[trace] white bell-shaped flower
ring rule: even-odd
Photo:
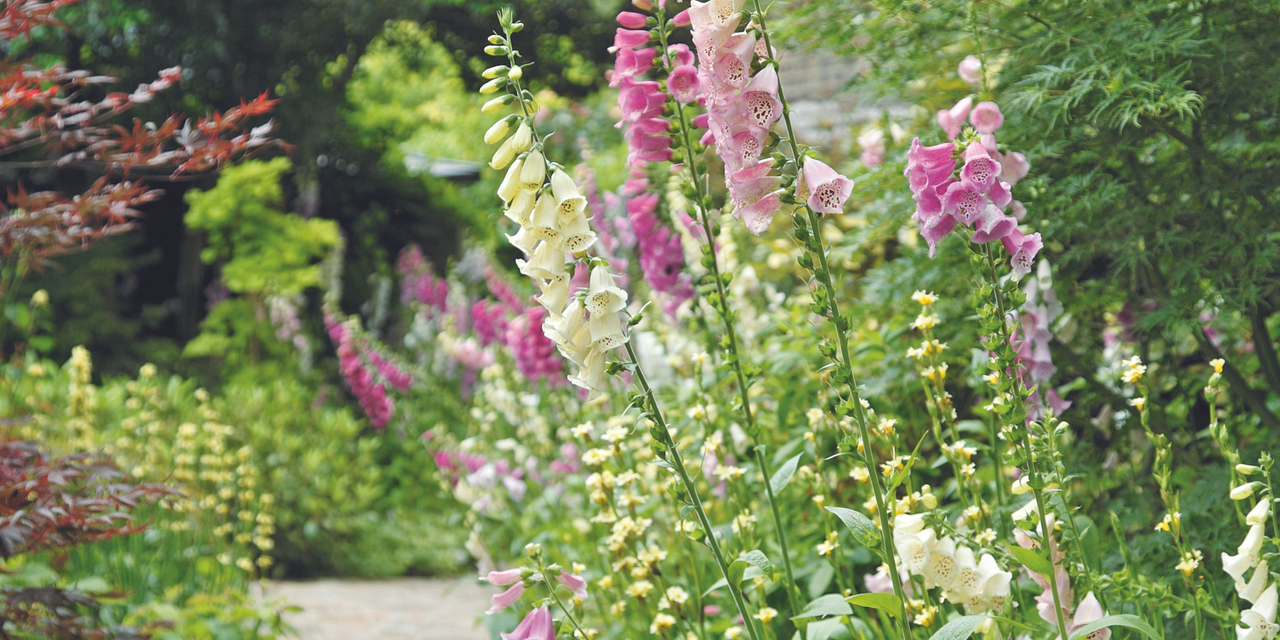
[[[567,223],[562,223],[561,234],[561,243],[565,251],[575,254],[588,250],[596,241],[598,236],[590,228],[584,214],[580,213]]]
[[[936,533],[932,528],[923,530],[918,533],[894,533],[896,549],[908,571],[913,574],[920,574],[930,559],[933,548],[937,543]]]
[[[550,279],[558,275],[567,273],[565,266],[564,253],[558,246],[543,241],[537,246],[528,262],[518,261],[518,266],[522,274],[533,278]]]
[[[1223,553],[1222,558],[1224,571],[1233,577],[1236,582],[1243,582],[1243,573],[1258,564],[1263,539],[1264,527],[1263,523],[1251,526],[1247,535],[1237,550],[1237,555],[1233,556]]]
[[[520,187],[522,191],[536,192],[542,187],[546,174],[545,159],[540,149],[533,149],[525,159],[520,176]]]
[[[567,272],[549,279],[538,281],[541,293],[536,299],[552,316],[559,316],[564,309],[568,298],[570,286],[570,278]]]
[[[1268,498],[1259,501],[1248,513],[1246,517],[1246,523],[1251,526],[1264,524],[1270,513],[1270,506],[1271,500]]]
[[[572,220],[583,213],[587,205],[586,199],[582,196],[578,187],[569,175],[561,169],[556,169],[551,176],[551,184],[552,192],[557,203],[558,215],[562,226],[567,224]]]
[[[576,386],[590,390],[589,400],[598,397],[603,386],[606,361],[605,353],[597,350],[591,350],[582,361],[579,371],[575,374],[568,377],[569,381]]]
[[[984,581],[972,551],[966,547],[960,546],[956,551],[954,559],[957,565],[957,573],[956,577],[947,593],[948,600],[959,603],[967,603],[975,596],[980,595],[984,585]]]
[[[1241,613],[1241,620],[1246,626],[1236,628],[1237,640],[1274,640],[1280,627],[1275,622],[1277,610],[1277,587],[1274,583],[1268,587],[1251,608]]]
[[[517,194],[504,212],[505,216],[523,227],[529,226],[536,199],[536,192],[530,192],[521,190]]]
[[[538,239],[531,234],[527,228],[522,227],[513,235],[507,234],[506,236],[510,244],[518,248],[527,255],[532,254],[538,243]]]
[[[607,351],[627,343],[627,338],[623,331],[618,312],[601,314],[591,314],[589,321],[593,349],[601,351]]]
[[[606,266],[601,265],[592,269],[590,280],[590,287],[584,304],[591,317],[602,316],[608,314],[615,314],[625,308],[628,295],[627,292],[615,286],[614,278]]]
[[[554,199],[550,193],[543,192],[537,199],[528,227],[532,236],[540,240],[559,245],[561,236],[557,219]]]
[[[956,549],[956,543],[948,536],[939,541],[932,550],[929,558],[922,570],[926,588],[941,587],[945,589],[951,586],[958,574],[958,567],[953,557]]]
[[[1263,559],[1254,569],[1252,577],[1247,584],[1240,582],[1235,582],[1235,587],[1240,597],[1252,603],[1256,602],[1262,594],[1266,587],[1269,576],[1268,563]]]
[[[998,612],[1003,610],[1010,594],[1010,585],[1012,578],[1012,573],[1001,569],[994,557],[989,554],[983,554],[979,562],[978,569],[982,585],[981,592],[972,597],[968,603],[969,614],[979,614],[991,610]]]
[[[520,176],[523,160],[516,160],[508,169],[498,189],[497,193],[504,203],[510,203],[520,190]]]

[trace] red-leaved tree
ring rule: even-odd
[[[157,79],[130,92],[109,92],[98,100],[87,97],[93,88],[111,84],[115,79],[57,65],[41,68],[21,59],[0,59],[0,170],[25,170],[70,167],[87,168],[101,174],[83,193],[29,192],[20,181],[8,187],[0,208],[0,256],[9,277],[0,280],[0,300],[30,265],[42,258],[83,248],[103,237],[127,230],[137,214],[136,207],[161,195],[145,183],[146,173],[175,175],[216,170],[226,163],[279,142],[269,137],[271,121],[250,128],[251,121],[270,112],[276,102],[263,95],[236,107],[195,120],[173,115],[159,124],[134,120],[131,125],[121,125],[119,116],[181,80],[180,67],[161,70]],[[79,0],[0,0],[0,38],[13,43],[30,37],[31,29],[43,25],[60,27],[54,13]]]

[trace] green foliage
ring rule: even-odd
[[[222,280],[231,292],[245,294],[293,295],[320,284],[319,261],[340,242],[336,225],[332,221],[301,218],[280,210],[283,205],[280,184],[281,175],[291,167],[288,158],[277,158],[269,162],[249,162],[223,171],[216,187],[207,191],[192,190],[185,196],[190,209],[184,218],[188,227],[206,232],[207,247],[200,253],[204,263],[220,265]]]
[[[216,187],[207,191],[192,190],[185,197],[191,207],[185,218],[187,227],[205,232],[207,239],[200,258],[205,262],[219,265],[223,283],[235,297],[216,304],[202,324],[202,333],[186,345],[185,356],[214,356],[224,358],[227,369],[242,374],[241,369],[268,359],[289,361],[293,347],[273,337],[274,329],[265,317],[267,297],[294,297],[321,283],[320,260],[342,242],[334,221],[302,218],[282,211],[280,177],[291,165],[285,157],[266,162],[248,162],[223,172]]]

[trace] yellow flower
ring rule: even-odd
[[[736,640],[741,637],[743,631],[742,627],[736,626],[730,626],[724,633],[724,637],[728,640]]]
[[[938,612],[938,608],[931,605],[923,608],[913,619],[914,623],[919,626],[928,626],[932,624],[936,617]]]
[[[1203,557],[1199,550],[1194,550],[1184,554],[1181,562],[1176,567],[1184,576],[1188,577],[1199,567]]]
[[[1122,375],[1123,381],[1128,384],[1132,384],[1142,379],[1147,369],[1142,363],[1140,357],[1134,356],[1123,363],[1126,369]]]
[[[912,300],[923,306],[928,307],[935,303],[938,299],[936,295],[930,292],[926,292],[922,290],[918,290],[913,293]]]
[[[921,313],[912,323],[911,327],[915,329],[930,329],[936,326],[940,323],[939,317],[935,314],[925,314]]]
[[[1170,526],[1173,522],[1173,515],[1166,513],[1161,522],[1154,526],[1154,530],[1161,531],[1170,532]]]
[[[981,378],[989,384],[994,386],[998,385],[1000,377],[998,372],[994,371],[986,375]]]
[[[760,620],[765,623],[769,622],[773,619],[777,617],[778,613],[776,610],[770,607],[762,607],[758,613],[753,616],[755,618]]]
[[[671,615],[663,613],[659,613],[655,617],[650,629],[651,634],[662,634],[676,624],[676,619]]]
[[[1222,374],[1225,363],[1224,359],[1219,358],[1209,361],[1211,366],[1217,374]]]
[[[671,586],[666,591],[666,598],[672,603],[678,606],[687,603],[689,599],[689,595],[686,590],[678,586]]]
[[[626,591],[627,594],[635,598],[644,598],[654,589],[653,584],[646,580],[639,580],[629,585]]]
[[[744,470],[739,467],[731,465],[723,465],[716,468],[714,476],[715,475],[718,480],[724,481],[735,480],[742,477],[744,474]]]
[[[835,531],[828,533],[826,540],[818,544],[816,548],[820,556],[829,556],[834,550],[840,546],[838,542],[838,535]]]
[[[864,466],[856,466],[851,471],[849,475],[850,477],[859,482],[868,482],[870,478],[869,472],[867,470]]]
[[[815,407],[809,409],[806,413],[806,417],[807,417],[811,426],[821,422],[825,414],[822,409]]]
[[[1128,404],[1136,408],[1140,412],[1144,410],[1146,402],[1146,397],[1136,397],[1128,400]]]

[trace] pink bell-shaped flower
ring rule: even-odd
[[[1037,254],[1044,247],[1039,232],[1027,236],[1015,229],[1000,240],[1011,256],[1011,264],[1016,272],[1023,275],[1030,273],[1031,267]]]
[[[758,200],[754,203],[745,207],[734,209],[733,216],[743,221],[748,230],[755,235],[759,235],[768,229],[774,216],[782,209],[781,195],[783,191],[779,190],[768,194]]]
[[[555,631],[552,616],[546,605],[530,611],[512,633],[500,633],[502,640],[555,640]]]
[[[966,97],[960,101],[949,110],[941,110],[937,112],[937,122],[942,129],[947,133],[949,139],[954,140],[959,134],[965,120],[969,115],[973,102],[971,97]]]
[[[522,580],[514,583],[510,588],[503,592],[492,596],[492,605],[485,613],[489,615],[496,613],[510,606],[520,599],[526,588]]]
[[[948,188],[943,197],[943,210],[947,213],[955,216],[961,222],[970,227],[978,219],[987,200],[985,196],[976,188],[963,182],[952,183]]]
[[[806,158],[802,167],[799,183],[800,190],[808,194],[806,200],[809,207],[816,212],[827,214],[842,214],[844,204],[851,194],[854,182],[836,171],[824,163],[813,158]]]
[[[961,180],[981,189],[989,188],[996,180],[1001,170],[1000,164],[993,159],[982,144],[969,144],[964,154],[964,163],[960,174]]]
[[[667,87],[671,95],[682,104],[688,104],[696,99],[699,88],[698,70],[692,65],[685,64],[676,67],[672,70],[668,78]]]
[[[958,65],[958,73],[961,79],[970,84],[977,84],[981,82],[982,78],[982,61],[975,56],[969,55]]]
[[[1000,128],[1003,123],[1003,116],[997,104],[989,101],[977,104],[969,114],[969,121],[975,128],[979,134],[990,134]]]

